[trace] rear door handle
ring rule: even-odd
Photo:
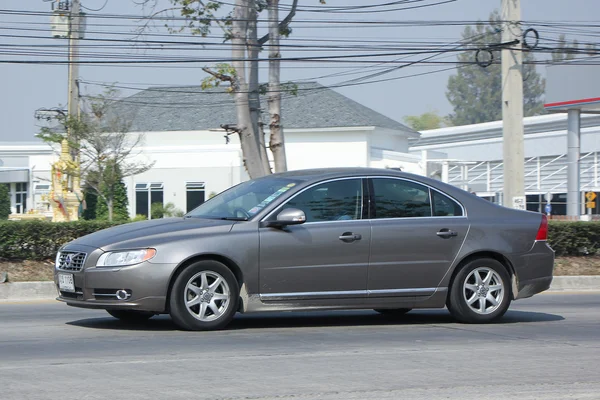
[[[440,237],[446,239],[453,237],[455,237],[459,234],[456,232],[445,228],[443,229],[442,229],[436,233],[438,237]]]
[[[339,240],[348,243],[363,239],[361,238],[363,237],[359,234],[355,234],[351,232],[344,232],[340,237],[339,235]]]

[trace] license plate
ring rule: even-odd
[[[74,280],[72,274],[58,274],[58,282],[59,288],[61,291],[70,292],[75,292]]]

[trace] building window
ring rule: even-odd
[[[205,201],[205,182],[186,182],[186,212],[189,212],[200,205]]]
[[[51,188],[49,183],[36,183],[34,189],[35,194],[47,194],[49,193]]]
[[[164,194],[163,190],[164,186],[163,183],[136,183],[135,188],[136,194],[135,200],[136,206],[135,211],[136,215],[143,215],[150,219],[151,205],[155,203],[163,204]]]
[[[27,189],[28,183],[15,183],[15,213],[20,214],[26,213],[27,209]]]

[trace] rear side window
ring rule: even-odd
[[[412,182],[398,179],[377,178],[372,179],[375,203],[374,210],[375,214],[373,218],[398,218],[427,217],[431,217],[431,205],[429,193],[429,189],[425,186]]]
[[[433,215],[442,217],[445,216],[462,216],[463,212],[461,206],[455,201],[445,195],[438,192],[432,189],[433,209]]]

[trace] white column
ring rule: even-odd
[[[567,170],[567,216],[580,216],[580,166],[579,162],[580,156],[580,110],[568,110],[568,148],[567,159],[568,163]]]

